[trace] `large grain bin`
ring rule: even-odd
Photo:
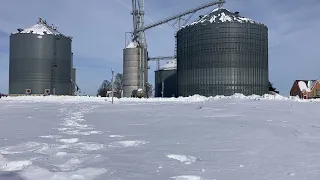
[[[224,8],[217,8],[209,14],[202,17],[197,21],[179,30],[177,34],[177,49],[178,91],[179,96],[187,96],[197,94],[206,96],[223,95],[231,95],[235,93],[241,93],[245,95],[257,94],[260,95],[268,93],[268,28],[264,25],[247,18],[240,16],[238,12],[234,13]]]
[[[56,27],[49,25],[43,20],[40,17],[37,24],[25,29],[18,29],[18,31],[10,35],[10,51],[9,74],[9,94],[14,95],[32,94],[33,95],[51,94],[62,95],[69,95],[72,93],[71,88],[71,83],[72,55],[71,48],[72,38],[64,35],[57,31]]]

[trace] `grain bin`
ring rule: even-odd
[[[219,8],[206,15],[201,17],[198,21],[194,22],[179,30],[177,34],[177,54],[178,94],[181,96],[187,96],[197,94],[206,96],[223,95],[231,95],[235,93],[241,93],[245,95],[257,94],[260,95],[268,93],[268,28],[264,25],[247,18],[240,16],[238,12],[234,13],[224,8]]]
[[[75,95],[75,94],[77,90],[76,74],[76,68],[72,68],[71,81],[72,79],[71,86],[71,91],[72,91],[71,95]]]
[[[9,74],[9,94],[14,95],[21,95],[25,94],[38,95],[48,94],[65,95],[69,95],[72,93],[71,88],[72,55],[71,48],[72,38],[64,35],[57,31],[57,28],[53,25],[48,25],[47,22],[39,18],[37,24],[25,29],[20,29],[10,35],[10,51]]]
[[[159,70],[155,71],[155,97],[176,97],[177,95],[177,75],[176,60],[174,60],[169,62],[160,68]]]
[[[138,43],[134,42],[131,42],[123,51],[123,97],[132,97],[133,95],[133,91],[138,91],[136,90],[141,89],[145,90],[146,85],[148,80],[148,65],[146,60],[147,55],[147,51],[145,48],[139,47]]]

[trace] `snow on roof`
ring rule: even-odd
[[[312,86],[311,88],[307,86],[310,85],[309,82],[310,81],[306,81],[309,83],[308,84],[304,81],[300,81],[299,80],[298,85],[299,86],[301,93],[302,91],[311,92],[311,90]]]
[[[17,31],[12,34],[23,33],[29,33],[41,35],[48,34],[59,35],[63,35],[58,31],[54,25],[48,25],[46,21],[45,21],[40,18],[38,22],[34,25],[30,27],[23,29]]]
[[[137,42],[133,42],[133,41],[129,43],[126,47],[127,48],[137,48],[138,44]]]
[[[177,69],[177,60],[175,59],[171,61],[170,61],[161,67],[160,68],[159,70],[172,70]]]
[[[219,23],[228,22],[232,22],[249,23],[254,23],[261,24],[256,22],[251,19],[243,17],[238,14],[232,12],[224,8],[216,8],[210,13],[204,16],[198,20],[186,26],[190,26],[195,25],[200,23],[200,24]]]
[[[298,84],[300,91],[302,91],[311,92],[312,88],[313,88],[317,81],[318,80],[295,80],[299,83]]]

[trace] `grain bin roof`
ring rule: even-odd
[[[234,13],[224,8],[219,8],[215,9],[210,13],[206,15],[205,15],[198,20],[186,26],[192,26],[197,24],[201,24],[218,23],[230,22],[249,23],[258,23],[251,19],[240,16],[238,13]],[[259,22],[258,24],[260,24]]]
[[[39,21],[34,25],[30,27],[23,29],[18,29],[18,31],[11,34],[24,33],[26,33],[42,35],[46,34],[61,35],[65,36],[57,30],[57,26],[56,28],[52,23],[52,25],[48,25],[46,21],[39,18]]]
[[[126,49],[131,48],[137,48],[138,47],[138,43],[133,41],[131,41],[126,47]]]
[[[173,60],[168,62],[164,65],[162,67],[161,66],[159,70],[172,70],[177,69],[177,60],[175,59]]]

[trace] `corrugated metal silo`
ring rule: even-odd
[[[177,95],[177,77],[176,60],[173,60],[162,67],[157,71],[155,71],[155,97],[176,97]]]
[[[193,23],[179,30],[177,36],[177,42],[178,94],[182,96],[187,96],[197,94],[208,96],[221,95],[231,95],[235,93],[241,93],[245,95],[257,94],[260,95],[268,93],[268,28],[262,24],[241,16],[237,13],[233,13],[226,9],[222,8],[217,8],[209,14],[201,17],[199,21]]]
[[[76,86],[76,68],[72,68],[72,72],[71,77],[72,81],[71,86],[72,95],[75,95],[76,89],[77,91]]]
[[[18,29],[18,32],[12,33],[10,36],[10,48],[9,83],[9,94],[16,95],[26,94],[26,92],[30,90],[30,94],[37,95],[46,94],[47,89],[50,94],[63,95],[71,95],[71,75],[72,61],[71,46],[72,38],[65,36],[56,30],[56,27],[48,25],[45,21],[40,18],[37,24],[29,28],[23,29]]]
[[[146,86],[148,79],[147,61],[146,60],[144,64],[141,63],[142,59],[146,59],[147,55],[147,53],[146,49],[138,47],[136,43],[132,42],[123,50],[123,97],[131,97],[132,93],[133,90],[137,90],[138,88],[145,89],[142,87]],[[142,70],[143,71],[145,72],[145,76],[143,78],[142,74]]]

